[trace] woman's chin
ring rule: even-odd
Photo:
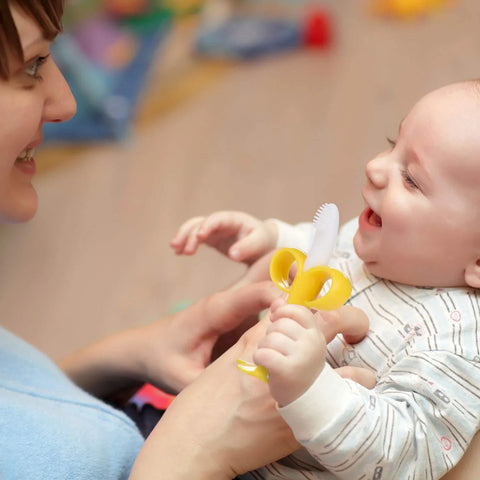
[[[32,188],[27,194],[22,196],[14,201],[6,202],[2,206],[0,202],[0,223],[24,223],[30,221],[35,215],[38,209],[38,197],[36,191]]]

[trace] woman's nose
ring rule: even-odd
[[[365,171],[368,181],[376,188],[380,189],[385,188],[388,184],[388,168],[387,168],[385,155],[380,155],[367,163]]]
[[[70,89],[65,79],[53,60],[49,66],[49,77],[44,79],[45,96],[45,100],[43,112],[43,122],[62,122],[68,120],[73,117],[76,112],[76,102]]]

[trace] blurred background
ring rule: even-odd
[[[476,0],[330,0],[221,0],[113,1],[72,0],[66,4],[65,33],[55,44],[54,54],[70,82],[79,106],[78,116],[66,124],[45,128],[45,144],[36,155],[38,174],[35,180],[41,204],[36,218],[28,224],[0,226],[0,308],[4,325],[56,358],[119,328],[144,324],[232,283],[244,270],[205,246],[193,257],[176,257],[168,243],[184,219],[222,209],[244,210],[261,218],[276,217],[292,222],[309,221],[320,204],[331,201],[338,204],[343,222],[361,212],[365,162],[387,146],[386,136],[395,137],[399,123],[422,94],[447,83],[480,76],[480,2]]]

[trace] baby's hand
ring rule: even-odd
[[[235,261],[251,264],[271,250],[275,248],[278,234],[276,225],[272,222],[260,220],[246,213],[233,211],[222,211],[214,213],[207,217],[194,217],[184,223],[170,243],[176,254],[193,255],[202,242],[214,248]]]
[[[286,304],[284,300],[276,300],[271,306],[271,322],[264,337],[260,341],[253,357],[255,363],[266,367],[270,373],[269,386],[271,394],[280,406],[284,406],[295,400],[307,390],[323,369],[325,363],[326,349],[325,337],[319,327],[314,314],[308,309],[302,306],[290,304]]]

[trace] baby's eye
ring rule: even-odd
[[[28,76],[33,78],[37,80],[41,80],[42,78],[40,74],[39,73],[40,68],[45,62],[49,56],[50,55],[45,55],[47,56],[40,56],[36,57],[33,61],[28,64],[24,71]]]
[[[392,149],[395,148],[396,144],[396,141],[388,137],[386,139],[388,144],[389,144]]]
[[[415,181],[408,172],[407,169],[402,169],[401,174],[404,181],[408,188],[413,189],[419,189],[419,187]]]

